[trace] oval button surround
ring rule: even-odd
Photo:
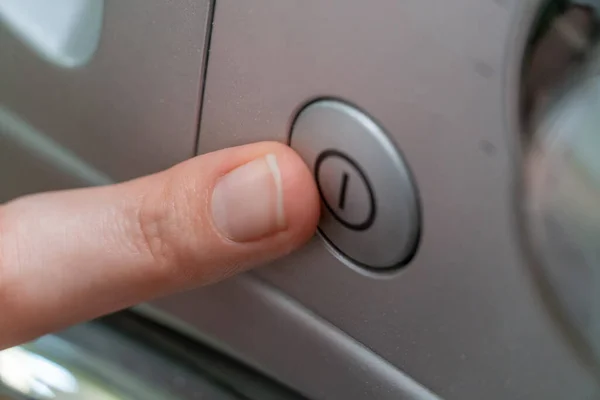
[[[322,216],[319,226],[319,232],[332,249],[356,265],[377,270],[395,268],[405,265],[415,252],[419,237],[420,210],[412,177],[398,150],[385,133],[372,119],[356,108],[340,101],[330,100],[319,100],[308,105],[299,112],[293,125],[289,143],[300,155],[311,169],[315,177],[322,201]]]

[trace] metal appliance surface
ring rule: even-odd
[[[519,207],[523,168],[520,114],[521,73],[526,45],[543,0],[378,0],[366,1],[332,0],[176,0],[105,0],[100,45],[86,65],[67,68],[50,62],[0,24],[0,144],[0,171],[9,177],[0,194],[3,200],[34,191],[123,180],[165,168],[192,155],[261,140],[288,141],[292,125],[303,106],[318,98],[334,98],[357,107],[376,121],[407,163],[418,188],[422,222],[419,245],[412,260],[397,273],[383,276],[349,268],[317,237],[301,251],[272,265],[215,286],[179,294],[140,306],[136,311],[220,349],[312,399],[591,399],[600,397],[600,387],[592,369],[582,361],[541,296],[524,242]]]

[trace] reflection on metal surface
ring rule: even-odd
[[[17,347],[0,352],[0,382],[15,392],[38,399],[50,399],[60,397],[60,393],[71,394],[78,393],[80,388],[74,375],[64,368],[52,361],[20,347]]]
[[[1,0],[0,5],[0,20],[19,38],[44,57],[57,65],[65,67],[75,67],[83,65],[92,57],[98,46],[102,27],[104,0]]]
[[[592,42],[580,56],[578,67],[563,65],[554,65],[553,75],[542,85],[545,89],[528,93],[535,99],[534,111],[530,116],[530,142],[527,151],[525,178],[525,206],[529,238],[544,278],[569,325],[593,352],[596,360],[600,362],[600,48],[590,47]],[[594,10],[571,5],[557,20],[559,24],[565,24],[570,14],[571,22],[586,15],[595,20],[596,16]],[[591,32],[591,18],[586,25],[572,25],[581,28],[579,32]],[[568,57],[564,55],[554,61],[575,60],[575,51]],[[548,45],[542,38],[540,47]],[[549,66],[543,71],[552,71]],[[551,46],[545,49],[550,52]]]
[[[74,176],[91,185],[105,185],[113,182],[110,178],[83,160],[75,154],[43,133],[37,130],[18,116],[0,104],[0,137],[5,136],[36,156],[42,158],[69,175]]]
[[[0,399],[4,395],[11,399],[27,399],[44,400],[49,399],[64,400],[75,399],[98,400],[118,400],[141,399],[156,400],[174,398],[149,389],[149,385],[138,382],[132,377],[120,370],[119,366],[111,365],[79,348],[74,347],[56,337],[49,336],[30,344],[5,350],[0,353]]]
[[[0,400],[147,400],[208,399],[213,400],[258,399],[299,399],[293,393],[256,374],[250,374],[243,368],[206,348],[132,313],[124,312],[72,327],[64,331],[42,337],[30,343],[0,352]]]
[[[70,369],[47,357],[22,347],[17,347],[0,352],[0,394],[4,391],[8,394],[27,396],[26,398],[40,400],[50,399],[65,400],[69,399],[104,400],[115,400],[131,398],[117,392],[108,385],[104,388],[97,384],[95,380],[74,369]]]

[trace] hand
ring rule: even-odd
[[[299,247],[314,234],[319,214],[319,198],[311,174],[301,159],[288,147],[277,143],[260,143],[220,151],[191,159],[163,172],[124,183],[110,186],[42,194],[22,198],[0,206],[0,349],[32,339],[40,335],[166,294],[214,282],[286,254]]]

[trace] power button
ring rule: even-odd
[[[334,218],[349,229],[360,231],[369,229],[375,220],[376,212],[375,200],[373,190],[366,175],[361,169],[360,165],[345,154],[337,150],[329,149],[321,152],[316,161],[314,175],[324,205]]]
[[[312,169],[322,201],[322,216],[319,227],[322,237],[338,252],[357,265],[375,269],[388,269],[404,265],[413,254],[418,241],[420,216],[416,193],[410,173],[400,154],[382,129],[369,117],[358,109],[339,101],[323,100],[308,105],[298,115],[294,123],[290,141],[291,145]]]

